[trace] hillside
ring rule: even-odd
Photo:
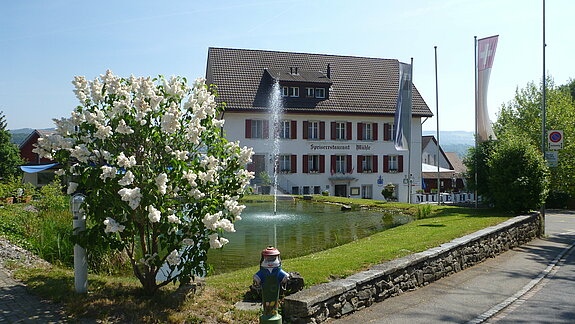
[[[445,152],[455,152],[460,158],[464,158],[467,153],[467,150],[475,145],[474,133],[465,131],[440,131],[440,145]],[[423,136],[431,135],[435,136],[437,132],[433,131],[422,131]]]

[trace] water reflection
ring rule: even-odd
[[[235,223],[236,233],[226,233],[225,237],[229,238],[230,242],[222,250],[210,250],[208,256],[209,263],[213,265],[216,273],[228,271],[258,264],[261,250],[268,245],[275,245],[281,251],[283,259],[304,255],[350,242],[382,230],[404,224],[412,220],[410,216],[404,215],[397,212],[387,212],[362,210],[342,212],[339,206],[301,201],[292,202],[280,201],[277,207],[277,214],[273,216],[273,204],[269,203],[248,204],[242,215],[242,220]]]

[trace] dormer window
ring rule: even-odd
[[[315,97],[315,89],[313,88],[308,88],[310,87],[306,88],[306,97],[311,97],[311,98]]]
[[[325,98],[325,88],[315,88],[315,98]]]
[[[290,89],[289,96],[292,97],[299,97],[299,87],[290,87]]]
[[[282,97],[288,97],[289,95],[289,87],[285,86],[282,87],[282,91],[281,93]]]

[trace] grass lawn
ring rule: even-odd
[[[56,268],[50,269],[22,269],[16,274],[37,294],[64,303],[70,314],[79,317],[88,317],[118,321],[149,322],[228,323],[258,323],[258,313],[233,310],[233,304],[241,299],[248,289],[254,273],[258,271],[258,265],[252,267],[218,275],[207,277],[202,292],[188,297],[175,293],[176,287],[168,287],[152,298],[139,295],[138,282],[129,278],[89,275],[89,292],[88,296],[78,296],[73,291],[73,271]],[[283,268],[287,271],[298,271],[304,278],[307,286],[345,277],[379,263],[412,253],[419,252],[508,219],[510,215],[486,209],[473,209],[443,206],[431,206],[431,217],[417,220],[335,248],[304,256],[283,261]],[[387,202],[316,196],[314,200],[328,200],[351,205],[367,205],[377,208],[403,209],[415,215],[421,206]]]

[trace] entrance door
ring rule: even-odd
[[[347,197],[347,185],[335,185],[334,188],[335,192],[335,196],[342,197]]]
[[[260,173],[265,170],[265,155],[253,155],[252,158],[252,163],[248,165],[248,171],[250,171],[254,172],[256,177],[259,177]]]

